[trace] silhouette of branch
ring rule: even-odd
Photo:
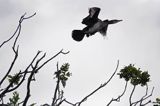
[[[38,70],[46,64],[56,57],[60,54],[64,54],[64,55],[69,53],[71,51],[63,52],[63,50],[62,48],[59,52],[47,60],[40,66],[39,67],[37,70]]]
[[[61,68],[65,65],[62,65],[60,69],[59,70],[58,61],[57,63],[57,71],[55,73],[56,77],[55,77],[57,80],[55,90],[54,92],[54,96],[52,101],[51,106],[59,106],[65,101],[64,97],[63,93],[64,94],[63,90],[60,89],[60,82],[61,82],[65,79],[69,79],[67,78],[71,75],[63,74],[65,73],[64,70],[68,70],[68,68],[65,69]],[[63,86],[63,83],[62,84]]]
[[[120,95],[116,98],[114,99],[113,97],[107,105],[108,106],[114,101],[115,101],[119,102],[121,97],[125,94],[127,88],[128,82],[127,80],[125,86],[124,90],[121,95]]]
[[[13,60],[7,72],[0,82],[0,87],[4,81],[7,77],[11,71],[17,59],[18,55],[18,46],[16,51],[14,51],[15,55]]]
[[[30,85],[32,80],[33,82],[33,77],[36,72],[36,69],[38,64],[36,64],[33,68],[33,70],[31,72],[27,82],[27,93],[23,103],[23,106],[27,106],[26,105],[28,101],[30,96],[31,96],[30,91]]]
[[[70,102],[65,99],[63,101],[70,105],[75,106],[77,105]]]
[[[20,71],[17,75],[16,77],[20,77],[18,76],[22,75],[22,79],[21,80],[16,86],[12,88],[12,86],[14,82],[13,80],[10,84],[9,82],[9,85],[2,91],[4,92],[0,93],[0,98],[3,98],[5,94],[9,93],[10,92],[15,90],[16,89],[22,84],[26,77],[27,73],[29,73],[28,70],[33,63],[40,53],[40,51],[38,51],[38,52],[31,62],[25,70],[26,71],[22,72]],[[16,78],[15,77],[15,79],[16,79]],[[10,88],[11,88],[11,89],[10,90]]]
[[[20,82],[13,88],[7,91],[9,92],[13,91],[19,87],[24,81],[26,77],[27,74],[32,72],[33,71],[28,71],[30,67],[31,67],[35,60],[37,58],[41,51],[38,51],[34,58],[33,59],[23,72],[19,72],[19,75],[22,75],[22,78]]]
[[[153,87],[151,92],[150,95],[147,96],[142,99],[142,101],[146,100],[147,99],[153,95],[154,87]],[[144,106],[151,102],[151,101],[150,99],[147,103],[143,104]]]
[[[119,64],[119,60],[118,59],[116,68],[114,72],[108,80],[108,81],[103,84],[102,84],[96,89],[89,94],[85,97],[79,102],[75,103],[75,105],[79,106],[91,96],[98,91],[107,85],[111,80],[117,71],[118,69]]]
[[[52,105],[50,106],[54,106],[56,104],[57,94],[58,90],[59,91],[60,78],[59,66],[58,68],[58,62],[57,65],[57,82],[56,87],[54,93],[53,102],[52,100]]]
[[[139,100],[135,102],[134,102],[130,105],[135,105],[136,106],[139,102],[140,104],[140,106],[144,106],[152,102],[150,101],[152,100],[149,100],[145,103],[143,105],[143,101],[148,99],[148,98],[152,96],[154,89],[154,87],[153,87],[151,92],[149,96],[148,93],[148,85],[146,85],[146,92],[144,96]]]
[[[3,42],[0,46],[0,48],[6,43],[10,41],[15,35],[16,37],[14,41],[14,45],[13,43],[12,49],[15,54],[14,58],[7,72],[0,82],[0,87],[4,81],[7,77],[11,71],[18,57],[18,52],[19,46],[17,46],[17,50],[15,47],[21,31],[21,22],[22,24],[23,20],[28,19],[34,16],[35,15],[37,14],[35,12],[34,14],[30,16],[25,18],[24,16],[26,15],[26,12],[24,15],[23,14],[19,20],[19,23],[14,33],[10,38]]]
[[[51,57],[45,61],[44,62],[41,61],[45,58],[46,54],[45,52],[38,60],[39,55],[41,52],[42,51],[38,51],[34,58],[32,60],[23,72],[21,70],[14,76],[14,80],[12,79],[10,79],[14,81],[12,81],[8,84],[6,88],[2,89],[0,89],[0,98],[3,105],[2,99],[3,101],[3,98],[6,94],[15,90],[19,87],[20,87],[22,83],[23,83],[29,73],[29,76],[27,82],[27,92],[23,102],[20,103],[23,103],[23,106],[27,106],[26,105],[29,99],[30,95],[30,91],[31,81],[34,81],[35,79],[34,77],[35,75],[38,71],[39,70],[49,62],[59,55],[60,54],[64,54],[64,55],[69,53],[69,51],[67,52],[63,52],[63,49],[61,50],[56,54]],[[20,35],[21,29],[21,23],[26,19],[32,18],[32,17],[37,14],[35,12],[33,15],[26,17],[25,18],[26,12],[24,15],[23,14],[19,20],[19,23],[13,35],[8,39],[1,44],[0,47],[1,48],[4,44],[8,42],[15,37],[15,39],[13,43],[12,49],[15,55],[13,60],[7,72],[0,82],[0,88],[2,84],[6,79],[7,77],[10,73],[18,57],[19,44],[17,47],[16,49],[16,47],[17,41]],[[20,80],[17,82],[19,83],[14,84],[16,79]],[[11,78],[13,77],[12,75]],[[40,63],[42,62],[42,64]]]
[[[130,95],[129,100],[130,106],[132,106],[132,100],[131,100],[136,87],[136,86],[135,84]]]
[[[19,20],[19,23],[15,31],[11,37],[6,40],[1,44],[0,43],[0,48],[6,43],[10,41],[15,35],[16,37],[16,33],[17,35],[17,36],[14,42],[14,46],[12,47],[15,47],[15,45],[20,34],[21,28],[21,23],[26,19],[32,18],[32,17],[36,15],[36,13],[33,14],[33,15],[26,17],[25,18],[26,12],[24,15],[23,14]],[[18,32],[18,35],[17,33]]]
[[[44,55],[42,56],[38,59],[37,60],[34,66],[33,64],[29,65],[31,66],[32,70],[28,79],[27,84],[27,92],[26,96],[24,100],[23,106],[27,106],[26,105],[29,99],[30,95],[30,87],[31,81],[34,81],[36,79],[32,77],[34,77],[34,76],[38,71],[39,70],[49,62],[59,55],[59,54],[63,53],[61,54],[67,54],[70,52],[66,52],[66,53],[62,51],[63,49],[59,51],[61,52],[59,52],[47,60],[43,63],[41,64],[43,65],[39,65],[40,61],[41,61],[45,58],[46,54],[47,53],[42,54]],[[56,94],[58,90],[59,93],[60,92],[59,89],[59,84],[56,90]],[[57,68],[58,70],[58,66],[57,64]],[[63,94],[61,94],[62,96],[63,98]],[[60,98],[61,97],[57,98],[60,99]]]

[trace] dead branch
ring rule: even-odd
[[[151,92],[148,96],[148,85],[146,85],[146,92],[144,96],[139,100],[136,101],[131,104],[132,105],[136,106],[139,102],[140,106],[144,106],[152,102],[150,101],[152,100],[149,100],[145,103],[143,103],[143,101],[148,99],[148,98],[152,96],[154,89],[154,87],[153,87]]]
[[[127,88],[128,82],[127,80],[125,86],[124,90],[121,95],[120,95],[116,98],[114,99],[113,97],[107,105],[108,106],[114,101],[115,101],[119,102],[121,98],[125,93]]]
[[[91,96],[98,91],[107,85],[111,80],[117,71],[118,69],[119,64],[119,60],[118,59],[116,68],[114,72],[108,80],[108,81],[103,84],[102,84],[97,88],[89,94],[82,99],[81,101],[76,103],[72,103],[68,101],[65,99],[64,98],[64,102],[65,102],[73,106],[79,106],[84,102]]]
[[[12,36],[3,42],[0,46],[0,48],[6,43],[10,41],[15,35],[16,37],[16,33],[17,35],[17,36],[14,42],[14,46],[12,47],[15,47],[16,43],[21,31],[21,25],[24,20],[29,19],[36,15],[36,13],[33,14],[33,15],[26,17],[25,18],[26,12],[24,15],[23,14],[19,20],[19,23],[15,31]],[[18,32],[18,35],[17,33]]]
[[[131,100],[136,87],[136,86],[135,84],[130,95],[129,100],[130,106],[132,106],[132,100]]]
[[[21,31],[21,25],[23,21],[23,20],[31,18],[35,15],[37,14],[35,13],[32,15],[28,17],[25,17],[26,13],[24,15],[23,14],[19,20],[19,23],[13,35],[8,39],[3,42],[0,46],[0,49],[5,43],[9,42],[12,38],[14,38],[15,35],[16,37],[13,44],[12,49],[15,54],[14,58],[7,72],[0,82],[0,87],[4,81],[11,71],[18,57],[18,52],[19,46],[17,46],[17,50],[15,47]]]

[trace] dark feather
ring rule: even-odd
[[[102,34],[104,36],[106,36],[107,32],[108,25],[107,25],[104,27],[99,31],[101,35]]]

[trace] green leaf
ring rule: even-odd
[[[121,69],[119,74],[118,72],[118,74],[121,80],[122,77],[123,79],[124,77],[125,81],[131,81],[129,82],[133,85],[139,85],[140,84],[142,86],[146,85],[148,81],[149,83],[150,79],[150,74],[149,76],[148,72],[144,71],[143,73],[140,69],[141,68],[136,68],[133,64],[129,64],[131,65],[126,66],[122,69]]]
[[[20,99],[19,94],[18,92],[14,92],[13,95],[13,97],[11,98],[9,98],[9,103],[8,104],[12,106],[13,105],[14,106],[18,106],[18,100]]]

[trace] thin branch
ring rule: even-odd
[[[70,51],[66,52],[63,52],[63,49],[61,50],[56,54],[47,60],[40,66],[36,69],[38,70],[41,69],[43,66],[52,60],[60,54],[68,54],[69,52]]]
[[[87,98],[88,98],[98,91],[102,88],[106,86],[111,80],[117,71],[118,69],[119,64],[119,60],[118,59],[116,69],[115,70],[111,77],[110,77],[108,81],[103,84],[102,84],[96,89],[88,95],[81,100],[82,101],[75,103],[79,105],[78,106],[82,105],[80,104],[87,100]]]
[[[146,93],[141,99],[137,101],[132,103],[132,106],[134,104],[136,106],[136,104],[140,103],[140,106],[144,106],[148,104],[149,103],[151,103],[151,100],[150,100],[147,102],[143,104],[142,103],[143,101],[148,99],[148,98],[152,96],[154,89],[154,87],[153,87],[151,92],[149,96],[148,93],[148,86],[146,84]],[[148,96],[147,97],[147,95],[148,95]]]
[[[116,98],[114,99],[113,97],[107,105],[108,106],[114,101],[115,101],[119,102],[121,97],[125,94],[127,88],[128,82],[127,80],[125,86],[124,90],[121,95],[120,95]]]
[[[4,81],[7,77],[11,71],[18,57],[18,47],[17,50],[14,52],[15,54],[14,58],[7,72],[0,82],[0,87]]]
[[[17,75],[17,77],[20,75],[24,74],[22,79],[19,84],[15,87],[11,89],[10,89],[12,86],[14,82],[9,83],[9,84],[3,91],[0,95],[0,98],[2,98],[5,94],[15,90],[16,89],[22,84],[25,79],[26,76],[28,72],[28,70],[33,63],[40,53],[40,51],[38,51],[36,55],[28,66],[25,70],[26,71],[22,72],[20,71]]]
[[[0,46],[0,48],[6,43],[10,41],[15,35],[16,37],[14,41],[13,47],[12,48],[15,54],[14,58],[7,72],[0,82],[0,87],[4,81],[7,77],[11,71],[15,63],[17,58],[18,58],[18,52],[19,46],[17,46],[17,50],[15,50],[15,47],[21,31],[21,23],[22,23],[24,19],[28,19],[34,16],[36,13],[35,13],[32,15],[26,18],[23,17],[27,14],[25,12],[24,16],[23,14],[19,20],[19,23],[14,33],[10,38],[3,42]],[[17,33],[17,37],[16,35]]]
[[[136,87],[136,86],[135,84],[130,95],[129,100],[130,106],[132,106],[132,100],[131,100]]]
[[[57,98],[57,94],[59,87],[60,79],[59,75],[60,77],[59,73],[60,75],[58,64],[57,62],[57,76],[56,74],[57,78],[57,82],[56,87],[54,93],[53,102],[52,100],[52,105],[50,106],[54,106],[55,102]]]
[[[145,95],[141,98],[140,103],[141,106],[143,101],[143,100],[148,94],[148,85],[146,85],[146,91]]]
[[[33,64],[29,65],[32,67],[32,70],[28,79],[27,84],[27,92],[26,96],[24,100],[23,106],[27,106],[26,105],[29,99],[30,95],[30,87],[31,81],[34,81],[32,80],[34,76],[38,71],[39,70],[49,62],[60,54],[60,53],[65,54],[69,53],[70,52],[64,53],[62,50],[59,52],[58,53],[47,60],[41,65],[39,65],[40,61],[42,61],[42,58],[43,60],[46,55],[46,53],[44,53],[44,55],[36,61],[35,65],[33,67]],[[58,88],[56,91],[60,90],[59,89],[59,85]],[[57,66],[58,68],[58,65]]]
[[[23,20],[31,18],[37,14],[35,12],[33,15],[26,17],[22,18],[25,19]]]
[[[150,95],[149,95],[146,97],[142,99],[145,100],[152,96],[154,89],[154,87],[153,87],[151,92]]]
[[[41,58],[36,61],[36,63],[32,68],[32,70],[28,79],[27,84],[27,93],[25,98],[23,102],[23,106],[27,106],[26,105],[28,101],[30,96],[31,96],[30,91],[31,80],[32,81],[34,80],[32,80],[35,74],[36,72],[37,74],[37,71],[38,63],[45,57],[45,53]],[[31,66],[32,66],[32,65],[31,64]]]
[[[23,14],[19,20],[19,23],[15,31],[11,37],[6,40],[1,44],[0,43],[0,48],[6,43],[10,41],[17,33],[19,30],[20,32],[21,26],[21,22],[22,24],[23,20],[31,18],[35,15],[37,14],[35,13],[32,15],[24,18],[24,17],[26,14],[25,12],[24,16]],[[18,34],[18,36],[19,36],[19,35]]]
[[[67,103],[68,104],[73,105],[71,106],[75,106],[77,105],[70,102],[65,99],[63,101]]]
[[[20,72],[20,75],[23,75],[22,79],[17,86],[7,91],[9,92],[13,91],[19,87],[24,81],[26,77],[27,73],[31,73],[32,71],[29,72],[28,70],[33,63],[40,53],[42,51],[38,51],[34,58],[33,59],[27,67],[23,72]]]
[[[23,105],[21,106],[26,106],[27,103],[31,94],[30,93],[30,86],[34,73],[35,75],[35,70],[33,70],[32,73],[31,72],[27,82],[27,93],[25,98],[23,102]]]

